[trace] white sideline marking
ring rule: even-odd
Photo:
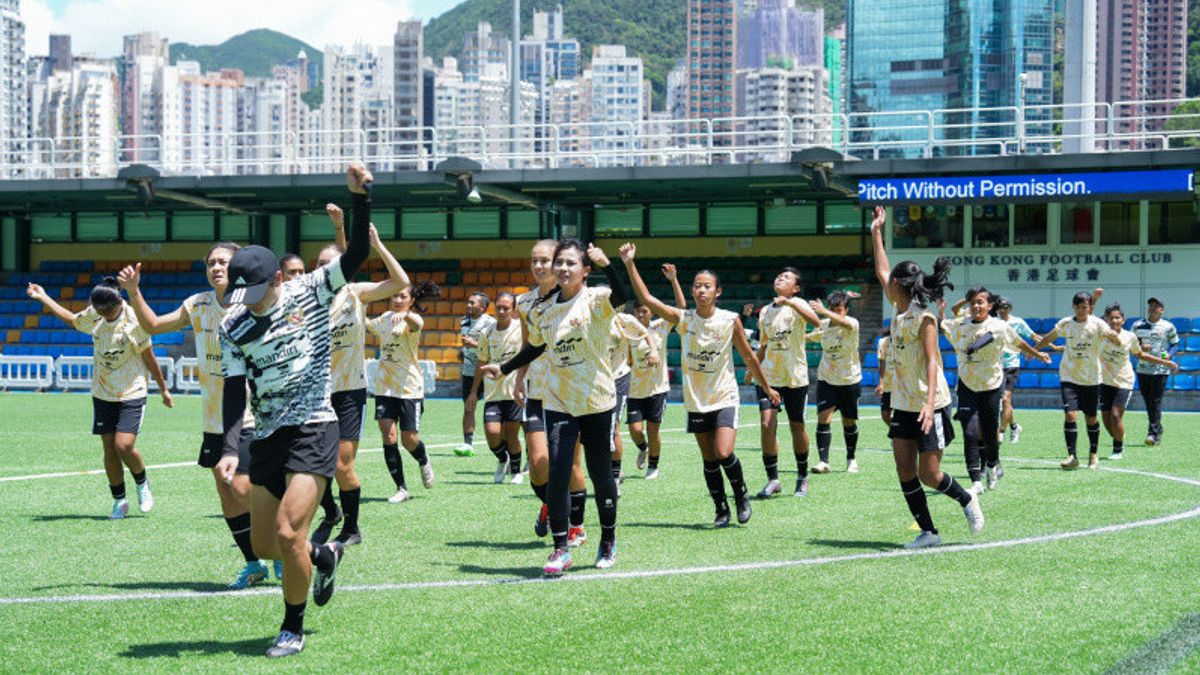
[[[1184,512],[1119,524],[997,541],[910,550],[902,549],[793,560],[751,562],[691,567],[569,575],[557,579],[529,578],[479,579],[354,585],[340,586],[338,592],[378,592],[480,587],[550,583],[657,578],[727,572],[755,571],[814,566],[846,562],[940,555],[1063,541],[1179,522],[1200,516],[1200,505]],[[139,600],[168,600],[279,595],[276,586],[235,591],[202,592],[198,591],[174,591],[110,594],[77,594],[71,595],[0,598],[0,606],[84,602],[115,602]],[[1129,469],[1103,468],[1103,471],[1154,478],[1200,487],[1200,480],[1159,473]],[[1048,464],[1056,463],[1045,460],[1013,458],[1008,461]]]

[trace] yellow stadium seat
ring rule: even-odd
[[[28,329],[38,328],[39,319],[38,315],[26,315],[24,321],[24,327]]]

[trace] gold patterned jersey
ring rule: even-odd
[[[667,368],[666,347],[667,337],[672,328],[669,323],[661,319],[653,319],[647,330],[650,339],[658,356],[656,365],[649,365],[649,357],[652,352],[649,344],[644,339],[633,345],[631,359],[631,375],[630,398],[646,398],[667,392],[670,388]]]
[[[91,392],[95,398],[112,402],[135,400],[146,396],[147,390],[146,369],[140,354],[151,347],[151,338],[140,326],[132,308],[125,302],[117,319],[113,321],[106,321],[91,305],[79,314],[73,322],[74,329],[93,336],[93,371]]]
[[[610,333],[609,356],[614,379],[620,379],[631,372],[629,355],[631,350],[639,343],[644,343],[649,332],[632,315],[624,313],[617,313],[613,319]]]
[[[1054,330],[1058,336],[1064,338],[1066,343],[1060,367],[1060,381],[1085,386],[1095,386],[1101,384],[1100,350],[1104,335],[1111,331],[1098,316],[1089,315],[1085,321],[1077,321],[1072,317],[1067,317],[1059,321]]]
[[[521,324],[519,320],[511,320],[507,328],[501,329],[498,324],[493,324],[484,329],[480,336],[478,352],[478,364],[501,364],[513,358],[520,350],[522,346]],[[515,371],[496,380],[484,379],[484,400],[488,402],[499,401],[510,401],[514,399],[513,392],[517,376]]]
[[[409,317],[415,319],[419,327],[414,330],[402,314],[389,311],[366,323],[366,328],[380,340],[379,361],[375,376],[374,391],[376,396],[409,399],[420,399],[424,397],[424,379],[418,363],[418,351],[423,323],[422,317],[410,312]]]
[[[350,283],[339,290],[330,307],[331,353],[331,377],[333,393],[359,390],[366,388],[365,373],[365,305],[354,291]]]
[[[760,312],[758,325],[761,339],[766,346],[766,350],[762,364],[768,383],[773,387],[803,387],[809,384],[806,348],[805,319],[791,307],[786,305],[767,305]]]
[[[828,319],[822,320],[820,328],[820,339],[823,351],[818,370],[818,379],[832,385],[843,386],[861,382],[861,367],[859,351],[859,323],[856,318],[845,316],[852,326],[848,328],[834,324]]]
[[[544,354],[533,361],[528,367],[526,372],[525,387],[527,399],[541,400],[544,381],[548,367],[549,357]],[[520,317],[528,333],[531,318],[530,313],[540,296],[538,289],[534,288],[518,296],[516,302],[517,307]]]
[[[930,310],[912,303],[906,311],[895,316],[892,322],[887,368],[892,374],[892,409],[918,413],[925,404],[930,385],[927,378],[925,353],[920,334],[921,324],[927,320],[932,322],[936,339],[937,318]],[[950,405],[951,399],[939,351],[937,357],[934,408],[940,409]]]
[[[1141,356],[1143,352],[1140,341],[1133,332],[1122,329],[1118,335],[1119,345],[1115,345],[1106,339],[1101,342],[1100,357],[1102,369],[1102,384],[1121,389],[1132,389],[1135,383],[1136,377],[1133,365],[1130,361],[1130,355]]]
[[[683,389],[686,411],[695,413],[708,412],[741,404],[732,358],[733,336],[739,315],[719,308],[708,318],[700,317],[694,308],[683,311],[681,319],[675,329],[682,337]]]
[[[991,391],[1002,386],[1004,379],[1004,352],[1014,348],[1019,338],[1014,330],[1005,321],[990,316],[978,324],[966,315],[943,321],[943,329],[957,354],[959,379],[971,390],[977,392]],[[992,334],[992,341],[982,348],[968,355],[966,350],[986,333]]]
[[[563,300],[558,292],[532,309],[528,338],[531,346],[545,345],[548,367],[544,377],[541,400],[545,409],[577,416],[611,411],[616,404],[615,389],[609,354],[611,324],[616,313],[610,302],[611,289],[607,287],[585,287],[571,299]]]
[[[217,300],[215,292],[210,290],[192,295],[183,301],[182,306],[193,330],[203,411],[203,433],[223,434],[223,413],[222,408],[224,379],[222,367],[222,351],[220,341],[220,326],[227,312]],[[243,428],[251,428],[254,424],[254,419],[248,404],[243,417]]]
[[[890,361],[890,337],[885,336],[880,339],[878,343],[876,352],[881,371],[880,381],[882,386],[882,392],[887,393],[892,392],[893,388],[892,376],[893,366]]]

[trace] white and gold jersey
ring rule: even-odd
[[[501,329],[498,324],[493,324],[484,329],[480,336],[478,351],[478,364],[493,363],[499,365],[515,357],[522,347],[521,325],[519,320],[510,320],[507,328]],[[514,399],[513,393],[517,375],[516,371],[495,380],[484,378],[484,398],[486,402],[501,401],[510,401]]]
[[[331,377],[333,393],[359,390],[366,388],[365,373],[365,338],[366,308],[360,297],[352,289],[352,285],[348,284],[339,290],[330,307],[331,353]]]
[[[1060,381],[1085,386],[1098,386],[1101,382],[1100,350],[1104,335],[1111,331],[1098,316],[1089,315],[1085,321],[1076,321],[1073,316],[1060,319],[1054,330],[1058,336],[1064,338],[1066,343],[1060,367]]]
[[[723,309],[715,309],[713,315],[707,318],[700,317],[694,308],[683,311],[681,319],[675,329],[682,337],[683,389],[686,411],[696,413],[708,412],[741,404],[732,358],[734,329],[739,319],[737,314]]]
[[[1136,380],[1134,368],[1130,360],[1130,355],[1139,356],[1143,354],[1141,343],[1133,332],[1122,329],[1118,335],[1119,346],[1107,340],[1102,341],[1100,351],[1100,357],[1102,369],[1102,384],[1121,389],[1132,389]]]
[[[91,393],[96,399],[113,402],[127,401],[145,398],[147,391],[146,368],[141,359],[141,353],[152,346],[150,337],[140,326],[132,308],[125,302],[117,319],[113,321],[106,321],[91,305],[79,314],[73,322],[74,329],[93,336],[93,371]]]
[[[222,408],[224,380],[222,365],[222,351],[220,341],[220,326],[227,312],[217,300],[215,292],[210,290],[192,295],[183,301],[182,306],[193,330],[203,411],[203,433],[223,434],[223,412]],[[254,419],[248,404],[243,417],[243,428],[253,427]]]
[[[615,389],[609,354],[611,324],[616,313],[610,302],[611,289],[607,287],[585,287],[571,299],[563,301],[558,292],[532,309],[528,337],[531,347],[545,345],[548,364],[540,394],[545,409],[577,416],[611,411],[616,404]]]
[[[892,322],[887,368],[892,373],[892,409],[919,413],[925,403],[930,386],[927,378],[925,353],[920,334],[921,324],[928,319],[933,323],[935,340],[937,333],[937,317],[928,309],[912,303],[906,311],[895,316]],[[951,399],[948,385],[944,375],[940,352],[937,352],[936,382],[931,384],[935,389],[934,409],[940,409],[950,405]]]
[[[649,332],[632,315],[624,313],[617,313],[613,319],[610,334],[609,357],[614,380],[619,379],[631,372],[629,351],[639,343],[644,343]]]
[[[649,357],[652,352],[649,344],[644,340],[638,342],[632,347],[631,366],[632,375],[629,397],[636,399],[647,398],[670,391],[666,353],[667,336],[673,328],[669,323],[661,319],[653,319],[647,329],[650,340],[654,342],[654,349],[658,356],[656,365],[649,365]]]
[[[818,370],[818,380],[834,385],[841,386],[853,384],[861,381],[861,367],[859,349],[859,323],[857,319],[846,315],[845,319],[851,323],[851,327],[847,328],[833,323],[828,319],[822,320],[820,328],[820,339],[822,347],[822,355]]]
[[[544,354],[530,363],[526,371],[525,388],[527,399],[541,400],[544,381],[548,367],[549,357]],[[516,300],[516,305],[519,313],[520,319],[524,324],[528,333],[531,319],[530,312],[540,297],[538,289],[534,288],[518,296]]]
[[[424,379],[418,363],[418,351],[423,323],[422,317],[410,312],[408,317],[415,320],[419,327],[414,330],[402,314],[389,311],[366,323],[366,328],[380,340],[379,361],[375,376],[374,389],[375,396],[409,399],[420,399],[424,397]]]
[[[761,309],[758,323],[761,339],[766,348],[762,366],[768,382],[773,387],[803,387],[809,384],[806,348],[806,322],[802,316],[791,307],[786,305],[769,305]]]
[[[890,351],[890,337],[884,336],[878,342],[876,352],[881,371],[880,380],[883,393],[889,393],[893,391],[892,374],[894,368],[891,362]]]
[[[943,329],[957,354],[958,366],[958,376],[965,386],[976,392],[990,391],[1002,387],[1004,382],[1004,352],[1015,348],[1019,338],[1014,330],[1005,321],[990,316],[978,324],[966,315],[943,321]],[[982,348],[969,355],[966,350],[986,333],[992,334],[992,341]]]

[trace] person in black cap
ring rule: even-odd
[[[1136,321],[1130,330],[1141,343],[1142,351],[1164,359],[1172,359],[1179,349],[1179,338],[1175,326],[1163,318],[1165,305],[1157,298],[1152,297],[1147,300],[1146,318]],[[1139,358],[1136,368],[1138,385],[1147,411],[1149,427],[1145,445],[1152,446],[1160,444],[1163,431],[1162,422],[1162,401],[1170,369]]]
[[[233,305],[220,329],[224,375],[223,418],[226,441],[224,455],[217,465],[221,475],[231,480],[238,464],[237,446],[249,380],[256,427],[250,451],[251,507],[251,540],[260,558],[283,559],[285,615],[278,638],[266,653],[270,658],[298,654],[304,647],[303,619],[311,576],[315,604],[323,607],[332,597],[336,569],[344,548],[338,541],[318,546],[307,539],[312,516],[328,481],[333,477],[337,461],[338,423],[331,402],[331,360],[330,303],[367,258],[372,173],[356,164],[348,169],[348,183],[352,196],[352,233],[345,253],[326,266],[285,283],[274,253],[258,245],[238,250],[229,262],[226,303]]]

